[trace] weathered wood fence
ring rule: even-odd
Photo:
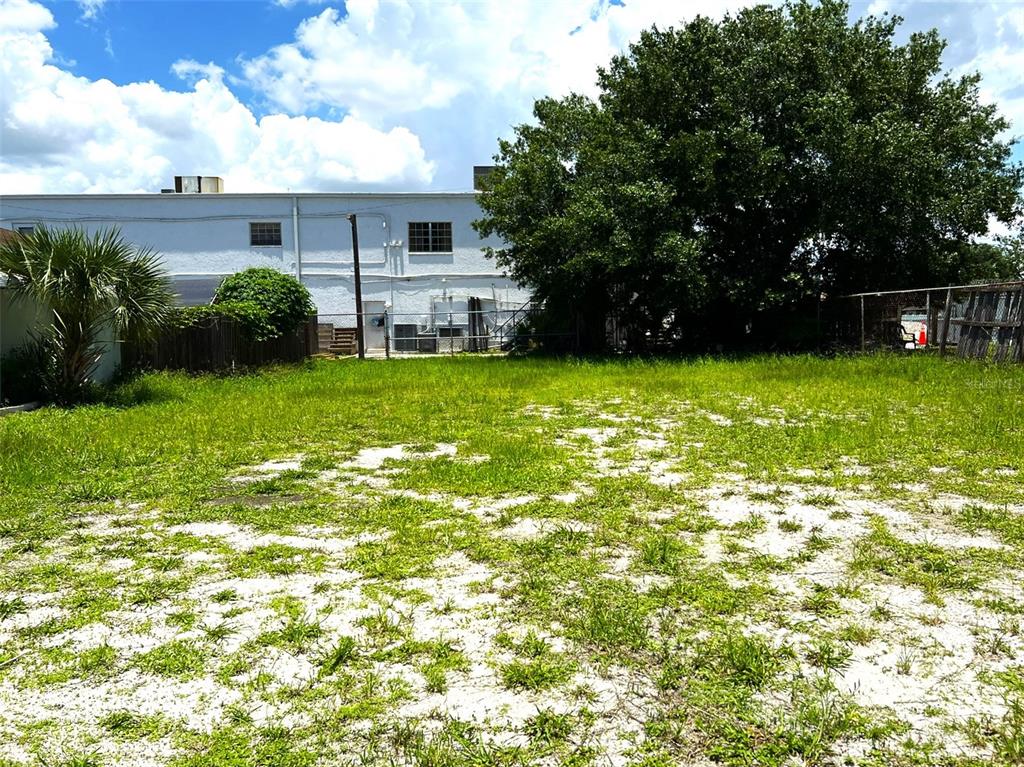
[[[196,326],[168,331],[153,341],[140,345],[126,344],[122,354],[123,363],[127,366],[148,369],[183,370],[190,372],[225,371],[282,362],[298,362],[317,352],[317,319],[313,317],[293,332],[274,339],[259,341],[253,340],[238,322],[229,318],[213,318]]]
[[[981,359],[990,358],[997,362],[1005,361],[1024,362],[1024,286],[1010,287],[992,287],[970,290],[962,317],[952,318],[949,310],[945,314],[951,324],[959,326],[960,330],[957,352],[959,357]]]

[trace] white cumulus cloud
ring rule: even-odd
[[[596,70],[654,22],[665,26],[682,22],[701,12],[717,16],[743,3],[724,0],[682,4],[657,0],[634,0],[624,5],[612,5],[603,0],[523,0],[515,3],[436,0],[428,4],[411,0],[348,0],[345,13],[330,7],[299,24],[293,40],[243,63],[246,76],[278,106],[294,113],[328,104],[374,120],[450,105],[459,95],[470,93],[490,99],[514,98],[521,109],[541,95],[563,95],[571,90],[593,92]]]
[[[470,182],[469,166],[488,162],[496,150],[498,137],[508,136],[513,125],[529,120],[534,100],[546,95],[561,96],[571,91],[596,94],[596,70],[653,24],[664,27],[682,24],[699,13],[718,17],[745,4],[736,0],[705,0],[683,3],[660,0],[631,0],[620,6],[604,0],[518,0],[514,2],[461,2],[457,0],[348,0],[344,13],[332,7],[321,10],[297,26],[293,40],[242,62],[245,79],[274,107],[295,114],[326,108],[340,110],[380,127],[403,124],[421,138],[430,157],[438,162],[437,189],[466,188]]]

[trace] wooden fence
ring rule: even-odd
[[[959,326],[960,330],[957,355],[964,358],[986,359],[990,357],[997,362],[1005,361],[1024,362],[1024,286],[1019,285],[1015,287],[995,286],[970,290],[962,317],[951,317],[952,311],[944,312],[948,323]],[[946,331],[940,339],[940,351],[944,350]]]
[[[124,345],[123,360],[126,367],[171,370],[184,370],[190,372],[226,371],[282,362],[298,362],[317,352],[317,325],[315,316],[290,334],[264,341],[253,341],[239,323],[229,318],[213,318],[198,326],[173,330],[144,345]]]

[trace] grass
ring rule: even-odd
[[[150,673],[168,677],[187,678],[195,676],[202,672],[205,666],[205,654],[201,648],[192,642],[181,640],[175,640],[152,649],[137,656],[135,663],[140,670]]]
[[[1024,528],[1017,505],[1024,496],[1024,380],[1019,369],[910,356],[613,361],[449,359],[356,363],[319,362],[233,378],[150,374],[110,392],[102,403],[70,411],[49,409],[0,420],[0,711],[0,742],[12,742],[40,763],[130,761],[136,740],[161,741],[166,765],[454,765],[602,764],[611,757],[636,767],[707,761],[728,765],[826,763],[968,766],[1021,759],[1024,685],[1008,665],[1023,652],[1020,594],[1004,586],[1024,574]],[[945,650],[931,638],[964,627],[977,658],[948,699],[969,691],[1003,703],[998,716],[928,702],[930,728],[872,700],[852,679],[871,658],[886,658],[887,683],[932,687]],[[36,702],[84,690],[119,700],[116,708],[79,715]],[[361,450],[402,445],[406,454],[376,471],[351,464]],[[300,468],[254,475],[252,467],[271,459],[295,459]],[[191,523],[215,523],[231,535],[198,533]],[[455,455],[438,455],[437,445],[456,445]]]

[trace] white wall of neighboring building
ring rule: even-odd
[[[10,289],[0,286],[0,359],[6,358],[10,353],[27,344],[32,340],[33,334],[39,332],[50,319],[44,309],[37,303],[24,297],[16,297]],[[111,379],[121,364],[121,352],[120,345],[114,341],[113,329],[108,327],[101,334],[97,344],[100,359],[93,373],[94,380],[107,381]]]
[[[116,225],[130,242],[155,249],[173,278],[198,296],[212,288],[220,278],[251,266],[268,266],[299,277],[310,291],[321,315],[348,314],[355,311],[351,225],[344,215],[355,212],[358,221],[363,300],[372,312],[387,305],[396,322],[411,321],[445,305],[451,311],[464,311],[468,297],[519,304],[529,299],[529,291],[511,282],[481,248],[501,244],[496,239],[481,240],[470,223],[481,215],[474,193],[427,193],[421,194],[199,194],[87,195],[7,195],[0,199],[0,226],[12,228],[42,224],[52,227],[79,226],[91,231]],[[450,253],[414,254],[408,249],[409,222],[451,222],[453,246]],[[281,246],[250,247],[249,222],[280,222]]]
[[[16,300],[12,292],[8,289],[0,287],[0,357],[6,357],[9,352],[25,344],[29,340],[31,331],[42,320],[43,315],[38,306],[23,299]]]

